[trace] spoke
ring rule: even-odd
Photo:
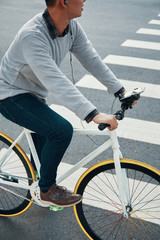
[[[151,217],[149,218],[145,218],[144,221],[146,221],[148,219],[155,219],[160,220],[160,216],[158,219],[157,217],[152,215],[151,213],[153,213],[153,211],[148,212],[150,211],[142,211],[144,212],[140,211],[138,212],[143,212],[141,213],[149,216]],[[154,212],[157,213],[157,211]],[[158,212],[160,212],[159,210]],[[157,222],[157,224],[158,224],[158,223]]]
[[[138,207],[140,208],[135,211],[137,211],[142,210],[144,206],[148,205],[148,204],[154,200],[157,196],[159,196],[159,194],[151,200],[148,202],[144,204],[140,207]],[[156,207],[151,207],[154,208],[158,208]],[[138,205],[138,204],[137,203],[137,205]],[[136,205],[135,204],[135,206],[136,206]]]
[[[12,201],[11,203],[10,196],[9,198],[7,192],[2,189],[1,192],[4,192],[2,193],[5,200],[4,203],[9,207],[6,209],[10,209],[9,202],[12,204],[13,207]],[[3,209],[6,207],[2,204],[3,205]],[[2,198],[2,200],[3,200],[3,199]]]
[[[109,198],[109,202],[110,200],[115,206],[115,207],[119,209],[117,206],[118,205],[120,205],[118,203],[114,201],[107,195],[106,194],[101,188],[100,190],[100,187],[95,183],[96,182],[92,180],[91,182],[94,184],[95,184],[95,186],[101,191],[96,190],[92,187],[89,185],[87,186],[90,188],[94,191],[98,192],[99,193],[103,196],[105,196],[108,200]],[[108,185],[106,183],[105,184],[108,188]],[[103,201],[105,202],[104,199]],[[89,192],[88,194],[90,194]]]
[[[97,196],[94,195],[89,192],[87,192],[85,191],[86,194],[88,194],[93,197],[97,199],[97,202],[99,199],[99,202],[103,202],[113,207],[114,207],[120,211],[122,209],[118,208],[117,204],[118,206],[119,204],[115,202],[110,198],[108,196],[104,196],[108,199],[109,199],[110,202],[105,201],[107,200],[102,199]],[[92,187],[88,186],[89,187],[93,189]],[[87,199],[85,196],[84,199],[86,198]]]
[[[136,192],[143,178],[144,174],[144,172],[141,178],[137,183],[137,185],[134,190],[132,194],[131,199],[131,201],[133,197],[135,192]],[[136,180],[137,179],[135,178],[134,177],[134,183]],[[132,203],[134,202],[133,200]],[[135,176],[136,177],[136,174],[135,175]],[[135,187],[135,184],[134,185]]]
[[[17,159],[20,159],[17,157],[18,158],[11,160],[13,161],[9,161],[13,158],[13,156],[9,159],[7,158],[4,162],[2,166],[2,168],[4,168],[8,165],[9,165],[13,164],[17,162]],[[16,155],[16,154],[15,153],[15,155]],[[15,156],[14,155],[14,157],[15,157]]]
[[[116,235],[115,239],[117,239],[117,237],[118,233],[121,228],[123,218],[122,216],[121,221],[119,221],[119,227],[118,227],[115,237]]]
[[[111,207],[115,207],[117,210],[118,211],[122,212],[122,209],[118,208],[118,206],[116,206],[114,202],[112,205],[112,202],[108,202],[101,199],[96,196],[97,199],[93,201],[95,201],[101,203],[102,202],[111,206]],[[96,197],[90,193],[87,193],[90,195],[94,197]],[[85,196],[84,199],[86,199]],[[90,199],[89,198],[89,200],[90,200]],[[89,205],[89,204],[88,203],[88,205]]]
[[[152,225],[150,224],[145,222],[145,221],[137,216],[136,216],[139,221],[140,225],[141,223],[141,228],[139,224],[136,224],[136,227],[139,229],[143,230],[145,233],[146,231],[146,233],[150,238],[151,239],[156,240],[154,239],[153,239],[151,234],[147,229],[143,222],[147,223],[146,224],[146,225],[150,226],[148,225]],[[150,227],[150,229],[152,229],[151,226]]]
[[[146,183],[146,184],[138,194],[135,198],[135,200],[131,203],[134,203],[138,197],[139,195],[140,197],[140,195],[146,188],[149,184],[151,182],[152,178],[150,178],[149,182]],[[148,193],[144,196],[143,196],[141,200],[138,201],[144,200],[143,199],[147,196],[148,196]],[[143,175],[144,177],[144,174]],[[144,182],[144,181],[143,180],[143,182]],[[139,183],[139,185],[140,185],[140,184]],[[157,186],[156,185],[156,187],[157,187]],[[154,190],[154,189],[153,188],[153,190]]]
[[[119,196],[116,192],[113,187],[113,185],[108,178],[106,173],[104,171],[103,173],[105,177],[109,183],[110,186],[107,185],[115,194],[118,198],[120,200]],[[111,170],[112,177],[117,187],[118,190],[117,180],[116,182],[115,177],[115,175],[114,177],[115,173],[114,175],[112,171]]]
[[[138,205],[139,203],[140,205],[140,202],[146,198],[146,196],[147,198],[152,191],[153,193],[153,190],[155,190],[158,185],[159,186],[158,184],[154,189],[149,192],[149,193],[144,196],[143,197],[140,201],[139,199],[139,202],[134,205],[134,207]],[[152,200],[153,202],[156,197],[157,199],[157,196],[160,196],[160,194],[157,195],[148,202],[143,205],[142,207],[151,202]]]
[[[151,202],[152,202],[152,203],[157,201],[160,202],[160,198],[156,199],[154,199],[146,201],[142,201],[137,203],[134,205],[131,206],[134,207],[138,205],[147,204]],[[156,197],[160,195],[159,193]]]
[[[14,150],[12,149],[13,150],[7,158],[3,163],[2,167],[3,167],[8,164],[9,161],[9,164],[17,162],[17,159],[19,159],[19,157],[17,157],[17,154],[14,152]],[[16,155],[17,159],[14,160],[13,161],[10,161],[11,159],[13,159],[13,157],[15,157]],[[14,154],[14,155],[13,154]],[[10,155],[11,155],[11,156]],[[10,157],[9,156],[10,156]]]
[[[107,238],[108,240],[114,230],[117,226],[119,224],[121,224],[123,216],[122,215],[120,216],[119,214],[120,218],[119,219],[114,221],[115,222],[110,222],[110,219],[109,221],[108,219],[109,223],[105,223],[105,221],[102,222],[104,222],[103,226],[100,222],[100,226],[97,226],[97,222],[98,223],[99,223],[99,219],[98,217],[98,221],[93,221],[95,222],[90,223],[90,224],[92,228],[92,225],[96,222],[96,226],[98,227],[95,228],[94,226],[94,231],[96,232],[100,232],[101,229],[105,229],[105,231],[103,231],[103,232],[99,234],[101,236],[105,234],[107,232],[111,232],[108,237]],[[117,234],[118,232],[120,227],[118,227]],[[113,230],[112,231],[109,229],[111,229],[112,226]],[[107,226],[107,230],[106,228]]]
[[[109,235],[108,238],[109,239],[111,235],[112,238],[112,233],[113,233],[118,224],[120,224],[120,220],[121,222],[123,220],[123,216],[120,216],[122,217],[118,220],[112,223],[111,224],[111,225],[115,224],[114,228],[113,229]]]
[[[135,231],[137,237],[139,237],[140,234],[141,238],[139,239],[143,239],[143,238],[142,234],[140,230],[143,230],[140,226],[133,221],[134,220],[130,218],[129,221],[130,219],[130,226],[132,226]]]
[[[101,203],[103,203],[103,202],[113,207],[114,207],[116,206],[110,203],[112,202],[103,201],[105,200],[100,199],[96,198],[98,199],[86,198],[88,197],[83,197],[83,201],[84,200],[92,201],[93,203],[93,201]],[[117,207],[116,210],[117,208],[116,212],[117,211],[123,212],[121,211],[123,210]],[[122,205],[118,204],[116,205],[120,206]],[[90,205],[88,202],[87,205]],[[104,209],[104,211],[108,211],[106,210]],[[92,196],[94,196],[93,194]]]
[[[111,214],[106,214],[105,217],[104,217],[104,213],[103,213],[100,215],[98,215],[98,220],[99,218],[99,216],[103,216],[105,219],[106,217],[117,216],[122,216],[122,213],[118,213],[107,211]],[[92,215],[90,211],[85,211],[83,212],[91,214],[89,215],[91,216],[86,218],[89,218],[93,219],[93,213]],[[107,212],[106,209],[105,212]],[[96,219],[95,221],[97,221]],[[87,215],[88,214],[86,214],[86,215]]]
[[[8,167],[7,170],[13,170],[14,169],[15,170],[20,168],[24,168],[22,165],[20,166]],[[24,172],[25,172],[25,171],[24,170]]]

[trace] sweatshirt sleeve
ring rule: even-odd
[[[49,51],[48,47],[43,38],[40,34],[29,34],[23,38],[22,43],[22,49],[23,55],[25,60],[39,80],[42,84],[47,90],[52,92],[59,103],[66,107],[75,113],[80,119],[84,120],[89,113],[96,109],[96,107],[84,97],[81,93],[68,78],[64,75],[55,62],[52,58]]]
[[[74,41],[72,48],[72,51],[75,56],[81,63],[85,68],[88,71],[97,79],[104,85],[105,85],[112,94],[114,94],[120,90],[123,86],[113,73],[102,60],[96,51],[93,47],[91,43],[88,39],[80,24],[76,21],[74,22],[73,22],[75,30]]]

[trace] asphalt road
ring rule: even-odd
[[[137,34],[136,31],[141,28],[145,28],[160,29],[160,25],[149,25],[148,22],[152,19],[160,20],[158,16],[160,12],[160,4],[159,0],[124,0],[120,1],[114,0],[94,0],[90,1],[88,0],[85,4],[83,15],[79,20],[86,32],[93,45],[103,59],[109,55],[128,56],[136,58],[150,59],[160,61],[160,51],[140,48],[122,47],[121,45],[126,39],[130,39],[153,42],[160,42],[160,36],[153,35]],[[0,239],[4,239],[9,240],[13,239],[20,240],[27,240],[31,239],[40,240],[76,240],[88,240],[79,227],[74,216],[73,209],[69,208],[57,213],[33,205],[27,212],[20,216],[12,218],[0,218]],[[14,36],[23,24],[33,16],[43,10],[45,6],[43,1],[35,0],[30,1],[18,0],[0,0],[0,60],[12,41]],[[155,144],[143,141],[120,138],[120,143],[124,157],[132,158],[146,162],[160,169],[160,144]],[[113,64],[107,64],[118,78],[143,83],[153,84],[158,87],[160,83],[160,71],[158,70]],[[141,100],[133,110],[128,111],[127,117],[153,123],[160,123],[160,99],[152,97],[152,92],[149,97],[141,97]],[[83,157],[87,153],[96,147],[94,143],[89,139],[85,137],[77,137],[75,136],[70,147],[65,155],[63,162],[73,164]],[[82,87],[79,88],[85,96],[97,106],[100,111],[109,112],[113,101],[113,97],[105,91],[90,89],[85,89]],[[21,129],[0,116],[0,129],[14,138],[17,136]],[[74,57],[73,62],[76,83],[87,73]],[[62,69],[67,76],[71,78],[69,55],[62,64]],[[100,155],[98,161],[106,159],[111,157],[112,153],[109,151]],[[57,103],[52,94],[48,96],[48,104]],[[96,137],[98,144],[102,143],[105,139],[105,137],[100,138]],[[28,151],[25,140],[22,146]],[[114,108],[118,107],[118,103],[116,103]]]

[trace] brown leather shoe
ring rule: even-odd
[[[45,193],[41,191],[40,192],[41,201],[43,204],[52,205],[60,207],[67,207],[72,206],[76,204],[77,204],[82,201],[82,196],[78,194],[75,194],[69,191],[64,187],[63,187],[55,184],[51,186],[49,190]]]

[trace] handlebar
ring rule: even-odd
[[[140,94],[145,91],[143,90],[145,89],[137,88],[132,91],[126,93],[122,95],[119,95],[119,99],[122,104],[121,105],[121,109],[114,114],[116,119],[118,120],[122,120],[124,118],[124,114],[125,112],[128,108],[132,108],[132,106],[133,102],[139,99],[140,98]],[[107,127],[111,126],[108,124],[104,124],[102,123],[98,125],[98,129],[102,131],[103,130]]]

